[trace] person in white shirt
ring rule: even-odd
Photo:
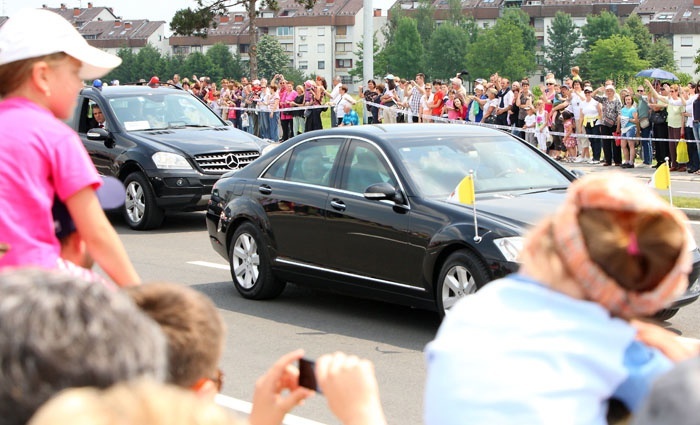
[[[330,98],[329,104],[331,107],[331,126],[336,127],[340,121],[337,120],[337,113],[338,109],[337,107],[341,97],[340,89],[342,86],[342,80],[340,76],[336,75],[333,80],[333,88],[331,92],[327,92]],[[339,111],[343,111],[342,107]],[[347,87],[346,90],[347,93]]]
[[[345,105],[354,105],[356,102],[354,98],[347,93],[348,89],[346,85],[341,85],[337,102],[335,108],[336,121],[334,127],[339,125],[342,123],[345,112]]]

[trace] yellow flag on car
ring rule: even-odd
[[[670,189],[670,171],[669,167],[667,163],[662,163],[657,169],[652,176],[650,183],[651,186],[657,189],[668,190]]]
[[[468,175],[462,179],[455,189],[455,191],[450,195],[449,200],[453,202],[457,202],[462,203],[468,205],[473,205],[475,201],[475,195],[474,180],[473,175]]]

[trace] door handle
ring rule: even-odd
[[[346,205],[341,201],[337,199],[335,199],[330,202],[330,203],[332,207],[336,210],[341,211],[345,211],[346,207]]]
[[[262,194],[268,195],[272,193],[272,189],[270,186],[266,185],[261,185],[258,190]]]

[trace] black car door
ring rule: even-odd
[[[328,203],[329,187],[334,176],[333,170],[343,139],[337,138],[319,138],[306,141],[297,145],[279,158],[262,176],[258,188],[258,201],[265,211],[269,221],[276,249],[277,260],[295,262],[324,267],[328,257],[327,237],[324,232],[326,214],[325,209]]]
[[[87,131],[91,128],[95,126],[95,122],[92,118],[91,109],[91,104],[96,103],[95,100],[84,97],[80,97],[81,106],[78,110],[80,115],[74,119],[78,126],[77,131],[96,168],[101,175],[113,175],[114,171],[113,165],[117,150],[113,147],[107,147],[104,141],[92,141],[87,139]],[[99,105],[104,113],[107,110],[105,105]],[[106,121],[106,128],[109,129],[109,121]],[[106,112],[104,116],[108,117]]]
[[[415,257],[417,248],[411,246],[408,241],[410,210],[408,205],[396,206],[393,202],[369,200],[362,195],[369,185],[384,182],[398,188],[397,178],[386,159],[375,145],[367,141],[354,139],[349,142],[340,173],[336,189],[330,193],[326,231],[329,238],[329,250],[333,252],[328,261],[329,267],[343,272],[361,275],[394,283],[413,285],[421,276],[416,276],[415,268],[406,267],[406,261]]]

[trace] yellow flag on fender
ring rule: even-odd
[[[663,164],[659,166],[652,176],[651,180],[649,184],[657,189],[668,190],[670,189],[670,171],[669,167],[667,163],[663,163]]]
[[[473,205],[475,201],[475,195],[474,180],[472,175],[468,175],[462,179],[453,192],[450,196],[448,200],[453,202],[457,202],[469,205]]]

